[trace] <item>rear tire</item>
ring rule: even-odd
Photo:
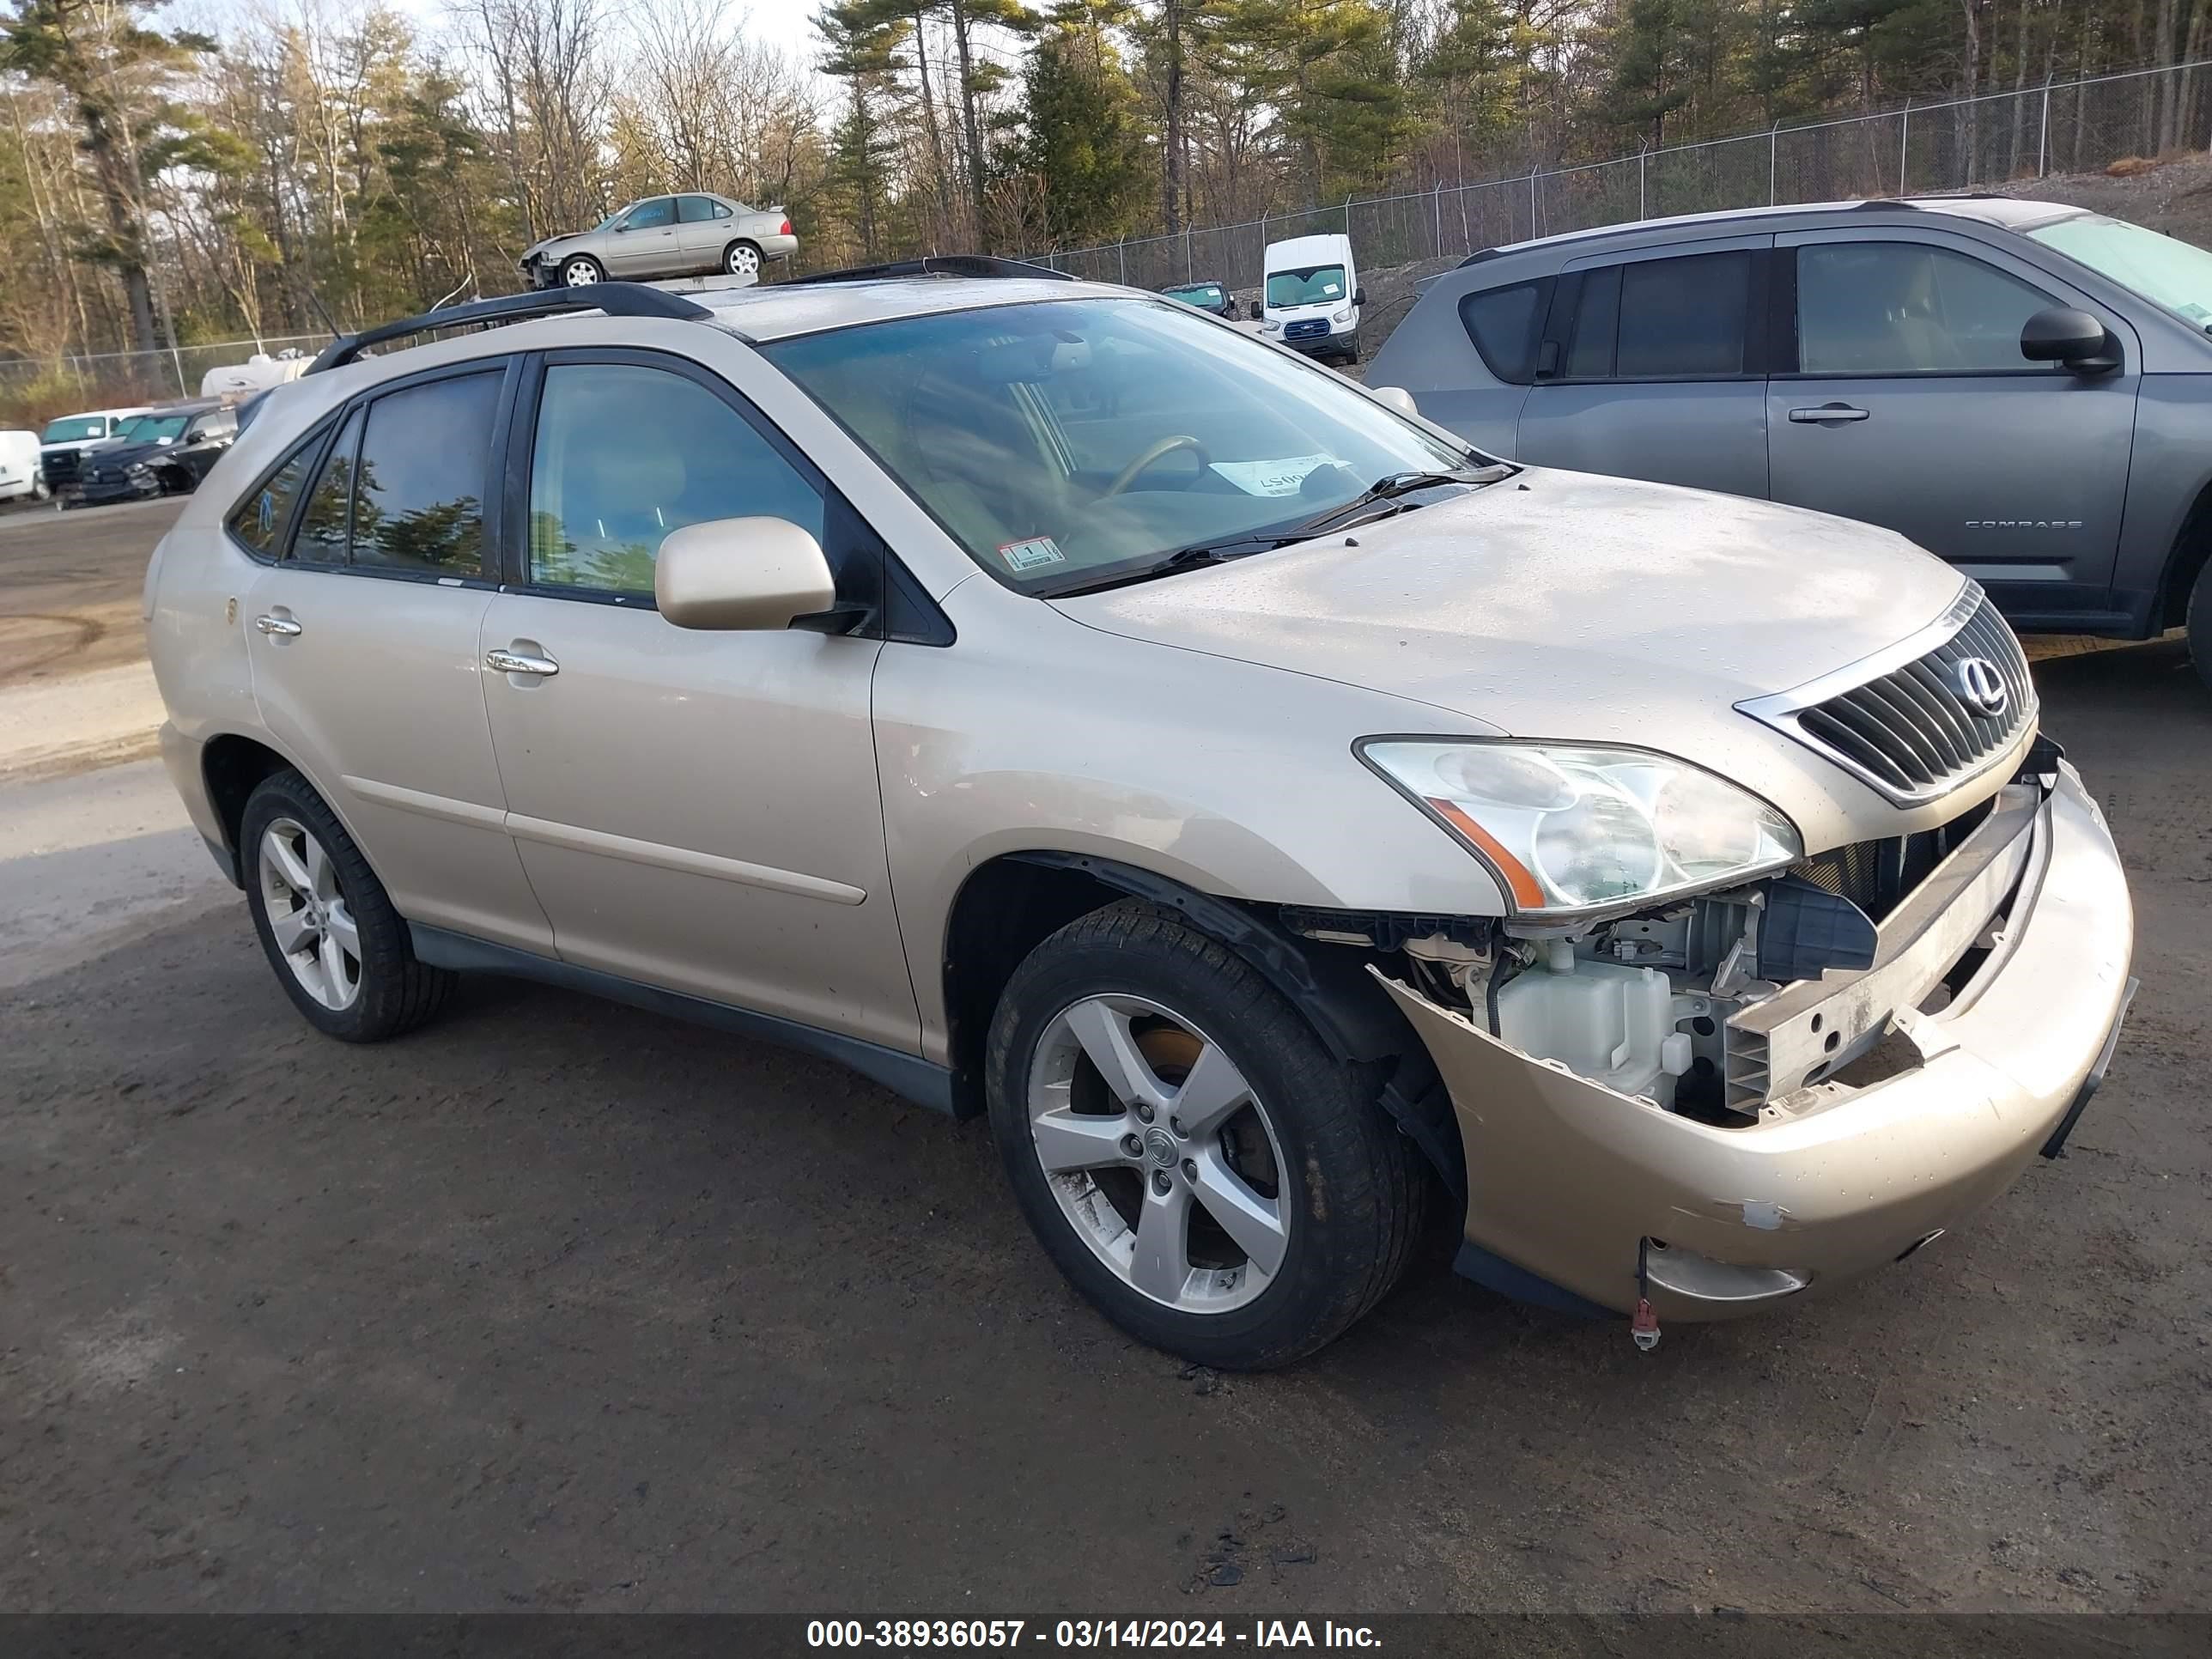
[[[1002,994],[989,1037],[986,1082],[993,1132],[1024,1215],[1060,1271],[1100,1311],[1139,1341],[1223,1370],[1284,1366],[1325,1346],[1370,1310],[1400,1277],[1420,1228],[1427,1172],[1377,1105],[1377,1069],[1337,1061],[1297,1011],[1241,957],[1168,912],[1128,902],[1082,917],[1048,938],[1018,968]]]
[[[724,256],[723,269],[727,274],[734,276],[751,276],[757,281],[763,268],[763,258],[761,249],[750,240],[738,240],[730,245]]]
[[[349,834],[303,776],[287,769],[265,778],[250,795],[240,819],[240,861],[255,930],[281,986],[309,1023],[327,1036],[354,1043],[381,1041],[412,1030],[441,1011],[456,981],[453,974],[422,964],[415,956],[407,927]]]

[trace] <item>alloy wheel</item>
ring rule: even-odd
[[[1267,1290],[1285,1260],[1291,1224],[1282,1150],[1264,1105],[1228,1053],[1186,1018],[1161,1005],[1133,996],[1109,994],[1081,1000],[1056,1014],[1037,1044],[1026,1091],[1032,1142],[1049,1188],[1073,1230],[1105,1265],[1139,1293],[1180,1312],[1217,1315],[1246,1305]]]
[[[352,913],[338,883],[335,865],[314,835],[294,818],[280,817],[270,822],[258,848],[258,877],[270,934],[299,983],[318,1003],[336,1012],[349,1008],[362,994],[361,940]]]
[[[601,280],[597,266],[587,260],[579,258],[570,261],[562,268],[562,283],[569,288],[590,285]]]
[[[741,244],[731,247],[726,257],[726,268],[730,274],[742,276],[757,276],[763,260],[758,251],[749,245]]]

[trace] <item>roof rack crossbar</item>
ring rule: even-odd
[[[342,367],[355,361],[367,347],[407,336],[475,324],[498,324],[578,311],[598,311],[611,316],[711,319],[714,312],[682,296],[635,283],[604,282],[572,288],[517,294],[469,302],[384,324],[335,340],[315,358],[304,373],[313,374]]]
[[[1032,278],[1064,281],[1075,281],[1072,274],[1026,262],[985,255],[951,253],[811,273],[786,279],[781,285],[818,284],[926,275],[974,278]]]

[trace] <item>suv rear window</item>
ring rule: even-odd
[[[1533,381],[1548,278],[1468,295],[1461,301],[1460,313],[1463,325],[1486,367],[1499,380],[1524,385]]]

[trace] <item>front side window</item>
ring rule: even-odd
[[[490,437],[503,375],[496,370],[418,384],[386,395],[371,404],[360,453],[351,532],[350,562],[356,565],[464,577],[483,574],[483,518]]]
[[[1108,572],[1130,571],[1182,548],[1284,532],[1349,503],[1393,475],[1462,468],[1480,461],[1383,408],[1334,374],[1290,358],[1167,301],[1095,298],[980,307],[878,322],[768,343],[763,354],[844,425],[984,569],[1022,588],[1060,590]]]
[[[1944,248],[1905,241],[1805,245],[1796,251],[1799,370],[1812,374],[1878,375],[2016,371],[2034,368],[2021,355],[2019,340],[2027,319],[2056,303],[2050,295],[1981,260]]]
[[[1347,293],[1344,267],[1339,263],[1273,270],[1267,274],[1266,287],[1266,305],[1271,307],[1290,307],[1341,301]]]
[[[2033,240],[2052,248],[2202,328],[2212,329],[2212,252],[2142,226],[2100,216],[2086,215],[2065,219],[2027,233]]]
[[[532,448],[530,493],[529,581],[537,586],[650,595],[659,546],[669,532],[685,525],[724,518],[763,516],[785,519],[823,538],[823,499],[753,426],[723,400],[687,376],[638,364],[555,364],[546,369]]]
[[[672,198],[656,198],[642,204],[634,210],[624,222],[623,228],[630,231],[666,226],[673,222],[674,202]]]

